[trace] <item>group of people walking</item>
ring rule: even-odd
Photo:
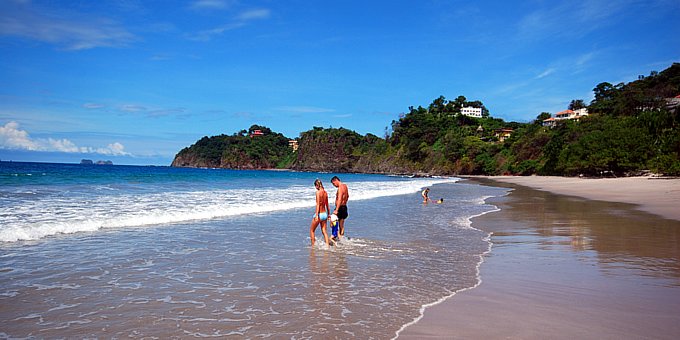
[[[315,212],[310,227],[310,236],[312,247],[315,243],[315,230],[320,224],[324,239],[326,244],[330,246],[332,241],[334,243],[344,236],[344,224],[345,220],[348,216],[347,207],[349,196],[347,185],[341,182],[337,175],[331,179],[331,183],[337,188],[335,203],[335,209],[329,217],[329,208],[328,195],[324,188],[321,180],[316,179],[314,183],[316,190],[316,205]],[[332,237],[329,238],[327,231],[328,219],[336,224],[332,230]]]
[[[335,175],[330,181],[337,189],[335,201],[335,209],[329,215],[330,209],[328,195],[320,179],[317,179],[313,182],[316,189],[316,199],[315,212],[310,227],[310,234],[311,244],[313,247],[316,241],[315,234],[316,229],[320,224],[324,240],[327,245],[334,244],[344,236],[344,226],[346,218],[348,217],[347,204],[349,198],[348,187]],[[420,193],[423,199],[423,203],[434,202],[429,197],[430,188],[426,188]],[[331,220],[332,228],[332,233],[330,238],[327,231],[328,220]],[[442,204],[445,199],[441,198],[433,203]]]

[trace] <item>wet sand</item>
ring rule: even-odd
[[[680,179],[675,178],[671,179],[650,177],[605,178],[601,179],[549,176],[495,176],[489,178],[500,182],[517,184],[553,193],[581,197],[594,200],[629,203],[638,205],[638,209],[671,219],[680,220]]]
[[[648,180],[651,186],[635,189],[644,179],[616,181],[572,179],[585,184],[567,184],[552,190],[579,196],[564,196],[513,184],[474,179],[485,184],[515,188],[509,196],[489,200],[502,210],[473,219],[475,227],[492,233],[493,250],[486,255],[480,270],[482,282],[477,288],[459,293],[442,303],[426,309],[423,318],[403,331],[400,339],[640,339],[676,339],[680,337],[680,221],[651,214],[639,209],[670,217],[676,216],[666,201],[679,199],[674,180]],[[626,201],[643,200],[643,206],[585,199],[580,197]],[[533,178],[535,186],[545,190],[555,178],[545,179]],[[587,191],[578,185],[590,184]],[[530,183],[532,178],[520,178]]]

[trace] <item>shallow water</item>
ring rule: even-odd
[[[49,236],[37,240],[5,242],[0,247],[0,335],[12,337],[209,337],[364,338],[391,338],[402,325],[418,317],[420,306],[431,303],[477,283],[477,267],[482,253],[488,250],[487,234],[470,227],[469,217],[495,209],[483,203],[485,197],[503,195],[507,190],[451,182],[432,186],[432,196],[445,198],[445,204],[422,205],[418,190],[409,189],[410,193],[372,197],[371,192],[360,188],[362,182],[374,191],[384,188],[400,190],[422,183],[410,179],[393,186],[391,177],[378,176],[368,185],[365,177],[356,177],[357,182],[347,181],[350,189],[349,217],[346,224],[346,232],[350,239],[331,249],[321,244],[321,232],[317,231],[318,244],[310,248],[308,233],[313,207],[296,207],[147,225],[125,226]],[[313,200],[314,191],[310,184],[300,201]],[[290,179],[290,186],[306,184],[305,179]],[[285,190],[287,200],[298,199]],[[306,174],[311,177],[328,174]]]

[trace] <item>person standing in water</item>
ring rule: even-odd
[[[331,183],[338,189],[336,194],[335,207],[333,214],[336,214],[338,218],[339,232],[339,236],[341,239],[344,235],[344,223],[346,218],[348,217],[347,204],[349,198],[348,189],[347,185],[341,182],[337,176],[335,176],[331,179]]]
[[[421,195],[423,198],[423,203],[429,203],[427,202],[432,200],[429,197],[429,193],[430,189],[429,188],[426,188],[422,191]]]
[[[315,231],[317,226],[321,225],[322,232],[326,244],[330,246],[327,231],[327,223],[329,207],[328,196],[323,186],[322,182],[317,178],[314,183],[316,190],[316,204],[315,213],[312,220],[310,227],[310,236],[312,248],[315,243]]]

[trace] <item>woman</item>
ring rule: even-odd
[[[421,195],[423,198],[423,203],[428,203],[428,201],[432,201],[431,200],[428,195],[430,190],[429,188],[425,188],[421,193]]]
[[[315,231],[318,225],[321,224],[321,228],[324,239],[327,245],[329,245],[329,239],[327,233],[327,221],[329,208],[328,197],[326,192],[320,180],[316,179],[314,183],[316,190],[316,204],[315,213],[312,220],[310,227],[310,231],[311,245],[314,246],[315,242]]]

